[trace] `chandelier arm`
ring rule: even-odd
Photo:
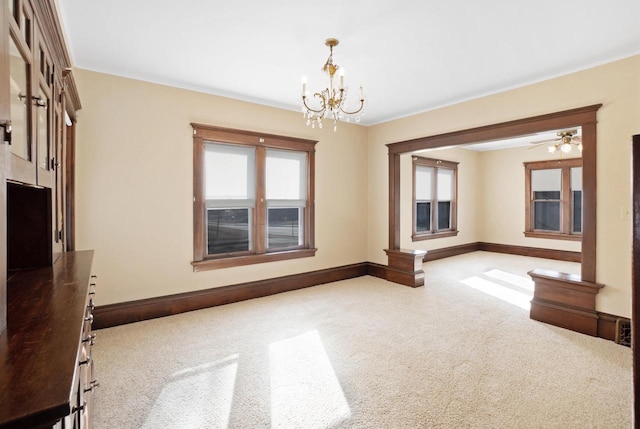
[[[339,110],[345,114],[350,115],[356,114],[363,110],[364,104],[365,99],[361,99],[360,102],[361,103],[359,108],[357,110],[353,111],[347,111],[340,107]]]
[[[320,113],[324,113],[326,110],[326,104],[321,94],[319,93],[315,93],[314,96],[319,97],[322,101],[322,105],[321,109],[314,109],[309,106],[306,101],[307,97],[305,96],[302,97],[304,107],[309,111],[320,114]]]

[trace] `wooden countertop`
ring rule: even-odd
[[[93,256],[93,250],[63,253],[53,267],[40,268],[10,273],[7,288],[7,328],[0,336],[0,428],[11,427],[30,427],[46,422],[56,420],[70,413],[70,399],[81,338]]]

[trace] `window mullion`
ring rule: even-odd
[[[255,252],[260,254],[266,252],[266,166],[266,148],[259,145],[256,149],[256,198],[254,214],[253,242],[255,243]]]
[[[432,170],[432,193],[431,214],[431,232],[435,234],[438,230],[438,198],[437,194],[438,168],[434,167]]]
[[[571,224],[572,217],[571,214],[571,169],[568,167],[562,167],[561,192],[561,233],[566,234],[571,234],[572,229]]]

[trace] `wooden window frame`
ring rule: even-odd
[[[582,233],[576,233],[572,231],[572,221],[571,174],[571,169],[579,167],[582,168],[582,158],[568,158],[566,159],[527,162],[523,163],[525,170],[525,229],[524,234],[526,237],[575,241],[582,241]],[[549,170],[551,169],[557,169],[561,170],[560,222],[560,232],[536,230],[534,228],[535,223],[533,218],[534,214],[532,201],[532,190],[531,177],[532,171],[539,170]]]
[[[412,241],[420,241],[455,236],[458,234],[457,225],[457,187],[458,162],[435,159],[416,156],[412,156],[412,171],[413,175],[412,186],[413,190],[412,194]],[[431,205],[431,230],[428,232],[418,232],[416,229],[416,206],[417,202],[416,195],[416,167],[419,165],[433,168],[432,194]],[[453,171],[453,193],[451,203],[451,209],[450,226],[448,229],[438,230],[437,226],[438,222],[438,209],[437,204],[438,200],[437,191],[437,178],[439,169],[447,169]]]
[[[311,257],[316,253],[314,228],[315,222],[315,147],[316,141],[199,124],[191,123],[193,130],[193,208],[194,254],[192,264],[194,271],[210,270],[300,258]],[[238,253],[215,255],[208,255],[206,249],[206,234],[204,180],[205,169],[204,154],[206,142],[250,146],[256,148],[256,200],[251,233],[255,248],[249,253]],[[268,251],[266,247],[266,223],[267,211],[265,195],[265,170],[267,149],[280,149],[307,152],[307,198],[303,213],[303,244],[300,248]]]

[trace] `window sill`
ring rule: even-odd
[[[530,231],[525,231],[524,233],[525,237],[536,238],[551,239],[573,241],[582,241],[582,235],[568,234],[556,233],[552,232]]]
[[[222,257],[214,259],[208,259],[200,261],[195,261],[191,262],[194,272],[218,269],[257,264],[271,262],[315,256],[317,249],[306,249],[277,252],[256,255],[227,257]]]
[[[458,235],[458,231],[456,230],[454,231],[446,231],[434,233],[415,235],[412,236],[412,240],[413,242],[418,241],[428,240],[441,238],[448,237],[456,236]]]

